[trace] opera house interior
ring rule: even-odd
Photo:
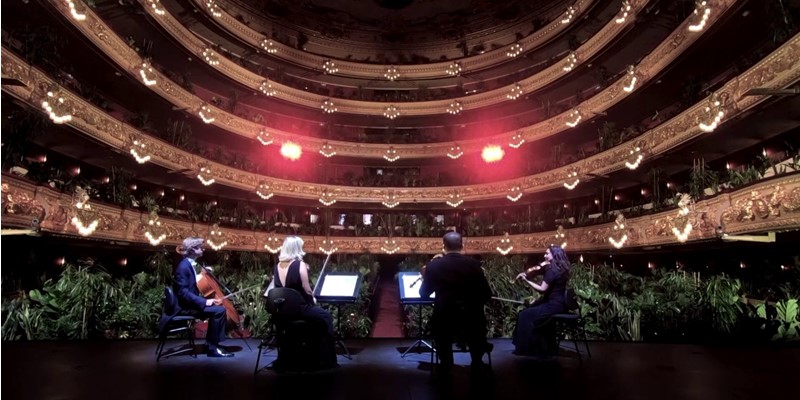
[[[11,398],[102,398],[311,396],[325,398],[691,398],[794,396],[789,381],[800,358],[800,0],[6,0],[2,5],[2,364],[2,395]],[[183,287],[181,267],[194,268],[197,280]],[[336,361],[317,360],[330,347]],[[192,298],[200,299],[199,309],[188,313]],[[218,348],[216,327],[228,338]],[[209,314],[222,306],[220,323]]]

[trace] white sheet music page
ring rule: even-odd
[[[354,296],[354,293],[358,279],[358,275],[326,275],[323,285],[320,292],[320,297],[350,297]]]
[[[417,299],[421,298],[419,291],[422,285],[422,281],[419,279],[421,274],[406,274],[402,276],[402,282],[406,299]],[[435,292],[430,297],[435,299]]]

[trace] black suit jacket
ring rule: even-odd
[[[431,294],[435,292],[435,310],[444,311],[454,306],[464,306],[469,309],[483,311],[482,307],[492,296],[491,289],[485,277],[479,261],[473,258],[457,253],[448,253],[444,256],[430,261],[426,268],[425,275],[420,290],[421,298],[429,298]]]
[[[184,310],[193,310],[200,311],[204,309],[206,305],[206,299],[201,296],[197,287],[195,271],[188,258],[184,258],[178,265],[175,270],[174,283],[174,291],[178,300],[179,307]]]

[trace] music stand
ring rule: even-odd
[[[424,340],[422,322],[423,324],[422,311],[422,305],[432,305],[435,293],[431,294],[430,298],[426,299],[422,298],[419,292],[421,285],[421,274],[418,272],[401,272],[397,274],[400,293],[400,300],[402,305],[417,305],[418,309],[418,320],[417,341],[408,348],[401,356],[403,358],[413,349],[417,349],[423,346],[427,346],[432,352],[436,352],[434,348],[431,344]]]
[[[358,272],[327,272],[319,278],[314,291],[314,297],[321,303],[335,304],[337,312],[336,343],[342,347],[345,353],[345,357],[352,360],[349,350],[342,340],[341,329],[341,304],[352,304],[357,302],[362,282],[362,275]]]

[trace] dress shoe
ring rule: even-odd
[[[208,351],[207,354],[208,357],[233,357],[234,353],[229,352],[221,348],[216,348]]]

